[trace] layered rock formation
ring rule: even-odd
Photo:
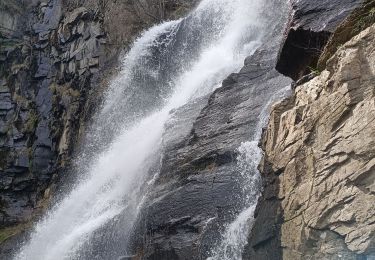
[[[48,188],[53,177],[64,164],[71,154],[73,144],[77,141],[77,137],[80,115],[82,111],[92,84],[98,79],[99,58],[104,54],[101,46],[105,41],[100,22],[84,8],[77,9],[62,16],[62,7],[58,0],[36,6],[26,6],[34,11],[20,10],[13,15],[26,17],[30,21],[24,22],[22,30],[13,33],[21,37],[9,35],[2,38],[8,43],[1,51],[1,96],[0,100],[1,122],[1,139],[0,148],[2,156],[0,168],[1,172],[1,217],[3,226],[12,225],[30,220],[34,210],[40,206],[42,196],[46,199],[49,195]]]
[[[261,168],[264,178],[264,192],[256,213],[257,217],[243,259],[359,259],[371,258],[374,254],[374,129],[374,38],[375,28],[371,27],[341,47],[320,73],[315,67],[322,49],[340,22],[363,1],[292,1],[294,10],[291,27],[278,59],[283,24],[278,25],[261,48],[246,60],[242,71],[228,77],[214,93],[174,111],[166,127],[163,146],[163,158],[160,176],[139,220],[132,252],[142,259],[200,259],[209,256],[213,245],[218,244],[225,223],[232,221],[241,207],[241,177],[236,169],[239,145],[249,139],[258,126],[259,116],[272,95],[292,82],[274,68],[296,80],[312,71],[319,75],[309,82],[307,77],[300,82],[293,96],[274,106],[263,142],[265,153]],[[24,229],[37,211],[47,204],[57,179],[64,175],[82,133],[88,129],[87,120],[93,112],[106,83],[119,54],[143,28],[161,20],[178,17],[192,7],[195,1],[135,1],[51,0],[46,2],[7,0],[0,4],[1,36],[0,65],[0,213],[3,229],[0,233],[0,241],[8,238]],[[0,256],[6,258],[13,244],[9,240]]]
[[[59,0],[39,1],[5,0],[0,5],[0,166],[0,242],[25,229],[37,213],[47,205],[53,191],[60,188],[55,182],[67,175],[74,150],[77,150],[82,134],[89,126],[88,121],[95,110],[108,81],[116,66],[120,52],[128,47],[140,31],[163,19],[178,17],[194,6],[195,1],[163,1],[164,5],[159,5],[159,1],[151,1],[144,5],[142,1],[91,1]]]
[[[326,49],[333,50],[333,46],[339,46],[338,51],[332,57],[324,50],[325,59],[329,58],[322,72],[317,71],[312,75],[303,79],[298,83],[293,96],[277,104],[273,108],[269,124],[264,135],[262,144],[265,154],[260,169],[264,177],[264,192],[256,213],[256,219],[247,250],[243,256],[254,259],[372,259],[374,255],[374,224],[375,209],[373,160],[374,156],[374,104],[375,70],[374,25],[345,43],[341,39],[346,39],[344,34],[335,33]],[[350,31],[350,35],[356,35],[358,21],[367,19],[366,15],[371,14],[372,1],[366,1],[366,11],[359,10],[353,15],[364,14],[359,17],[350,17],[337,30],[342,33]],[[351,30],[342,29],[349,24]]]
[[[298,86],[293,97],[274,106],[263,144],[266,154],[263,168],[264,174],[278,174],[279,190],[275,195],[281,202],[283,221],[281,225],[281,245],[284,259],[304,259],[304,257],[334,259],[356,259],[356,255],[374,256],[375,244],[375,203],[374,141],[375,137],[375,99],[374,95],[375,79],[375,26],[372,26],[342,46],[328,62],[326,70],[308,83]]]

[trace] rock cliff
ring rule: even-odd
[[[272,29],[263,46],[246,59],[241,71],[229,76],[215,92],[174,111],[166,126],[160,175],[135,228],[132,252],[142,259],[204,259],[211,254],[212,246],[219,244],[223,227],[234,219],[246,194],[241,193],[242,177],[237,168],[240,144],[249,140],[258,127],[259,117],[276,92],[296,81],[294,95],[274,105],[261,144],[265,154],[260,167],[263,177],[263,195],[257,208],[255,222],[242,259],[373,259],[375,252],[374,200],[375,85],[375,27],[364,28],[373,23],[373,1],[366,1],[366,8],[356,11],[356,19],[342,21],[364,2],[359,0],[325,1],[292,0],[292,11],[286,36],[282,35],[287,17],[274,22],[272,14],[264,12]],[[89,121],[112,74],[116,73],[117,59],[141,30],[160,21],[179,17],[192,7],[196,1],[172,0],[167,1],[65,0],[33,1],[5,0],[0,3],[0,228],[1,257],[6,259],[14,246],[13,236],[28,228],[31,221],[47,207],[52,195],[66,183],[74,154],[79,148],[83,133],[90,127]],[[285,5],[278,8],[288,14]],[[356,29],[346,33],[349,25]]]
[[[263,171],[267,174],[279,174],[279,191],[275,195],[281,202],[283,221],[281,228],[281,243],[284,259],[304,259],[300,256],[309,256],[313,259],[323,258],[332,259],[356,259],[356,254],[370,255],[374,250],[374,218],[375,214],[374,201],[374,163],[375,113],[374,109],[375,59],[375,26],[372,26],[342,46],[334,56],[328,61],[327,68],[317,77],[305,84],[298,86],[293,97],[275,105],[264,140],[264,148],[266,153]]]
[[[370,259],[374,256],[374,218],[375,214],[374,201],[374,172],[373,168],[375,127],[374,122],[375,52],[374,21],[372,16],[374,1],[367,2],[338,26],[320,58],[322,71],[318,70],[297,82],[294,93],[291,97],[274,105],[271,113],[270,120],[263,137],[262,146],[265,153],[260,169],[264,177],[264,187],[263,196],[258,205],[254,227],[249,240],[249,246],[245,256],[254,259]],[[370,25],[368,29],[360,31]]]
[[[141,1],[116,1],[112,0],[94,1],[59,0],[39,1],[5,0],[0,2],[0,243],[27,228],[31,220],[48,205],[52,194],[63,186],[63,179],[68,179],[74,151],[78,150],[84,132],[90,127],[89,120],[100,102],[101,96],[106,87],[111,76],[116,73],[117,61],[121,52],[127,49],[129,45],[142,30],[162,20],[179,17],[194,6],[195,1],[163,1],[163,6],[157,1],[148,1],[146,5]]]
[[[270,29],[264,40],[265,44],[245,60],[244,67],[237,73],[230,75],[214,93],[184,106],[173,112],[166,126],[163,141],[163,155],[160,174],[150,197],[146,202],[135,233],[137,237],[132,250],[142,259],[205,259],[211,255],[215,245],[219,244],[226,224],[230,223],[242,209],[243,200],[247,195],[241,188],[246,179],[238,170],[239,148],[243,142],[250,141],[259,126],[260,114],[267,108],[267,104],[275,93],[289,85],[292,81],[275,70],[278,52],[282,38],[280,31],[284,30],[289,8],[282,3],[276,4],[272,1],[265,1],[265,6],[273,6],[286,14],[277,20],[273,18],[269,10],[264,10],[264,15],[270,18],[265,26]]]
[[[68,162],[73,150],[73,146],[78,140],[78,132],[88,98],[88,93],[94,89],[99,78],[99,65],[105,62],[104,46],[106,39],[100,19],[93,13],[82,7],[69,12],[64,12],[61,2],[55,0],[37,4],[20,1],[5,1],[6,5],[26,6],[22,9],[1,9],[2,13],[10,12],[17,22],[2,33],[1,66],[0,120],[1,182],[0,192],[1,196],[1,217],[2,227],[13,226],[30,221],[33,216],[49,197],[52,185],[58,176],[58,172],[63,173],[64,167]],[[4,239],[18,230],[10,228],[10,232],[4,231]]]

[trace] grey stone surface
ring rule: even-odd
[[[296,151],[292,145],[283,151],[270,148],[271,143],[276,145],[280,143],[279,137],[291,130],[295,126],[279,126],[279,122],[286,116],[282,111],[294,111],[296,115],[293,125],[299,124],[302,119],[302,110],[293,107],[294,97],[279,103],[273,110],[271,122],[268,127],[268,135],[264,136],[263,142],[268,141],[266,152],[266,156],[262,162],[261,167],[264,188],[263,195],[257,207],[255,224],[248,241],[248,246],[244,254],[244,259],[303,259],[307,257],[313,259],[335,259],[339,258],[346,259],[366,259],[365,255],[355,255],[347,250],[339,235],[329,232],[320,237],[318,229],[312,228],[311,233],[303,231],[298,232],[298,225],[304,226],[304,221],[309,218],[308,214],[304,216],[298,214],[306,204],[298,204],[301,198],[293,200],[287,207],[284,198],[296,192],[308,196],[306,187],[286,187],[287,183],[291,184],[295,182],[307,183],[309,168],[315,159],[315,155],[309,154],[302,151],[313,144],[321,142],[321,138],[312,133],[308,134],[312,139],[305,142],[297,152],[300,158],[284,167],[274,167],[275,162],[269,158],[269,154],[278,154],[278,158],[287,158],[287,154],[291,151]],[[283,71],[290,75],[295,76],[297,80],[304,74],[306,67],[311,61],[305,62],[302,54],[298,55],[298,45],[289,43],[300,42],[304,44],[314,36],[320,37],[325,30],[332,32],[345,17],[349,15],[349,11],[361,4],[362,1],[302,1],[294,2],[294,8],[297,10],[292,22],[293,27],[288,31],[288,36],[282,52],[285,52],[285,46],[289,44],[289,52],[297,55],[298,60],[291,56],[281,54],[284,64],[290,71]],[[311,81],[311,85],[318,85],[313,78],[317,75],[311,75],[301,80],[299,84]],[[328,109],[325,104],[319,107],[325,111],[338,111],[342,108]],[[271,126],[280,127],[280,132],[275,133],[276,128],[272,128],[275,134],[272,138],[270,131]],[[311,116],[308,120],[313,128],[326,124],[315,124]],[[294,169],[297,177],[285,176],[285,172],[293,173]],[[297,38],[296,29],[306,33]],[[330,97],[329,104],[336,104],[334,97]],[[285,249],[293,243],[293,250]],[[303,216],[301,223],[297,225],[297,220]],[[336,207],[337,201],[332,201],[332,206]],[[323,49],[325,41],[318,47]],[[311,164],[307,162],[307,158],[311,158]],[[315,92],[307,92],[314,96]],[[322,217],[326,216],[314,211]],[[290,73],[293,69],[296,74]],[[295,61],[302,63],[296,65]],[[286,135],[287,140],[292,140]],[[288,43],[288,39],[294,40]],[[292,218],[291,214],[296,214]],[[305,35],[310,37],[301,37]]]
[[[338,25],[357,7],[362,4],[365,0],[322,0],[318,1],[304,0],[292,0],[292,5],[294,10],[294,15],[292,23],[293,29],[301,28],[305,30],[311,30],[316,32],[325,31],[333,32]]]
[[[40,5],[40,14],[43,18],[37,23],[32,26],[35,33],[45,33],[49,31],[58,27],[62,13],[62,7],[61,0],[50,0],[46,6]]]
[[[166,130],[163,142],[163,156],[161,170],[154,189],[142,212],[139,222],[139,228],[135,232],[138,239],[134,246],[134,252],[142,255],[142,259],[204,259],[208,257],[214,247],[220,240],[224,224],[231,222],[238,212],[241,202],[241,177],[236,165],[237,149],[242,143],[251,139],[259,121],[258,116],[272,95],[278,90],[291,84],[291,80],[281,75],[274,69],[280,42],[280,37],[275,33],[281,29],[276,26],[275,31],[270,33],[267,43],[246,59],[245,64],[239,73],[231,74],[214,93],[197,101],[188,104],[171,113],[171,117],[166,126]]]
[[[0,232],[5,228],[10,227],[21,233],[35,217],[47,207],[55,188],[64,185],[61,179],[69,176],[72,170],[68,170],[73,151],[77,148],[82,134],[98,104],[116,65],[118,56],[123,49],[127,47],[142,30],[158,21],[144,16],[140,17],[138,12],[156,11],[154,1],[144,10],[134,10],[131,1],[51,0],[44,1],[32,0],[1,0],[0,8],[0,147]],[[15,245],[23,236],[7,239],[0,247],[0,259],[9,259],[12,249],[17,249]],[[164,14],[169,15],[181,6],[181,1],[173,1],[173,5],[169,5]],[[186,8],[191,6],[195,1],[186,1]],[[109,5],[103,6],[104,1]]]

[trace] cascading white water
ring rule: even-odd
[[[254,133],[250,140],[241,144],[238,149],[239,155],[237,159],[238,169],[243,178],[243,182],[242,186],[243,192],[247,196],[244,198],[244,206],[243,208],[233,222],[228,224],[224,233],[221,243],[213,251],[213,255],[206,260],[241,260],[244,247],[246,246],[249,233],[252,227],[254,214],[261,191],[261,177],[257,168],[260,162],[262,156],[262,152],[258,145],[262,132],[262,128],[266,125],[268,118],[270,106],[276,101],[285,98],[290,92],[290,86],[287,86],[273,94],[263,108],[258,117],[258,122]]]
[[[111,84],[102,108],[98,114],[86,141],[86,147],[78,160],[88,165],[74,170],[81,175],[74,187],[60,202],[55,205],[35,227],[30,239],[14,257],[19,260],[89,259],[82,253],[89,244],[95,232],[122,214],[126,215],[129,229],[137,215],[143,199],[147,192],[147,185],[152,185],[150,181],[157,172],[156,167],[159,157],[159,150],[164,126],[170,111],[185,104],[191,100],[208,93],[218,86],[229,73],[236,71],[242,66],[244,58],[252,53],[261,42],[263,25],[259,10],[262,4],[262,0],[203,0],[195,10],[184,19],[164,23],[150,29],[139,38],[124,59],[122,72]],[[117,258],[116,252],[110,257]]]

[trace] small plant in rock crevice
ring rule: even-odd
[[[316,68],[309,66],[308,69],[310,70],[311,74],[313,74],[317,76],[321,74],[321,71],[317,68]]]

